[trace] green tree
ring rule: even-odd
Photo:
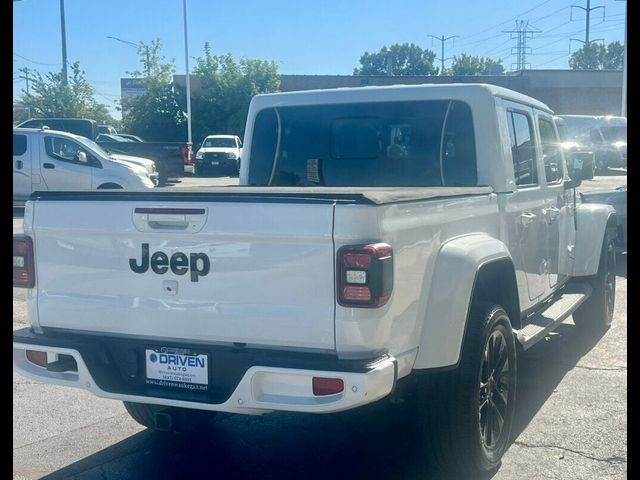
[[[586,44],[578,50],[573,53],[569,61],[569,66],[575,70],[600,70],[604,69],[621,70],[623,65],[623,58],[624,48],[618,41],[614,41],[607,46],[597,43],[592,43]]]
[[[500,75],[504,73],[504,69],[500,60],[495,60],[487,58],[469,55],[464,53],[459,56],[454,56],[452,65],[448,72],[451,75],[483,75],[496,74]]]
[[[111,116],[107,107],[103,104],[97,102],[94,97],[95,91],[85,78],[85,72],[81,70],[79,62],[75,61],[71,67],[71,74],[65,83],[61,72],[48,72],[43,75],[37,71],[31,79],[30,93],[23,89],[22,94],[18,101],[21,105],[29,107],[33,118],[53,117],[68,118],[90,118],[102,123],[111,123],[115,121]]]
[[[394,44],[388,47],[384,46],[380,51],[372,53],[366,52],[360,57],[360,67],[354,69],[354,75],[437,75],[439,69],[433,65],[436,55],[432,50],[424,49],[414,44],[404,43],[402,44]]]
[[[607,47],[607,51],[603,61],[603,69],[618,70],[622,70],[623,66],[624,56],[624,46],[618,41],[610,43]]]
[[[130,76],[141,79],[145,90],[143,94],[123,98],[121,103],[122,119],[122,126],[125,131],[142,137],[151,141],[186,141],[187,137],[186,122],[186,99],[183,90],[174,88],[172,76],[175,72],[175,64],[173,59],[167,62],[161,54],[161,41],[157,39],[148,44],[141,42],[138,50],[142,70],[127,72]]]
[[[208,134],[230,134],[243,135],[251,97],[258,94],[279,91],[280,81],[277,62],[243,58],[238,63],[231,54],[213,55],[209,42],[204,44],[204,57],[197,58],[193,74],[198,83],[198,89],[192,92],[192,130],[194,142],[199,142]]]

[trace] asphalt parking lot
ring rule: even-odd
[[[435,478],[427,475],[411,436],[415,422],[407,405],[382,401],[356,411],[320,416],[280,413],[257,417],[221,414],[214,419],[206,433],[195,436],[172,437],[147,431],[131,419],[120,402],[101,399],[83,391],[37,383],[13,373],[13,479],[57,479],[228,478],[294,479],[325,478],[416,479]],[[596,338],[578,333],[570,319],[546,339],[519,357],[518,400],[512,444],[493,479],[622,479],[627,477],[627,288],[626,256],[619,256],[616,305],[612,327],[603,337]],[[582,183],[581,190],[616,187],[626,183],[626,172],[614,172]],[[13,289],[13,329],[27,327],[24,289]],[[237,184],[237,177],[185,178],[171,186],[182,187]],[[14,210],[14,233],[22,230],[21,211]]]

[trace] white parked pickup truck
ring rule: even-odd
[[[506,89],[483,84],[373,87],[260,95],[251,100],[239,187],[145,192],[43,193],[26,204],[23,235],[13,238],[14,286],[26,287],[31,328],[13,332],[14,369],[25,376],[42,381],[86,389],[99,396],[123,401],[135,420],[151,428],[181,432],[200,425],[215,412],[262,414],[276,410],[324,413],[356,408],[394,394],[414,399],[416,420],[424,424],[426,454],[444,468],[476,472],[494,469],[508,446],[515,404],[518,351],[528,349],[572,314],[578,328],[606,329],[612,321],[615,287],[615,212],[610,206],[578,203],[574,189],[580,178],[569,179],[550,109],[539,101]]]
[[[193,165],[185,165],[185,173],[192,173],[196,176],[208,172],[224,170],[236,175],[238,174],[241,162],[242,150],[242,142],[238,136],[232,135],[211,135],[206,137],[201,146],[196,153]],[[190,172],[188,166],[192,169]]]

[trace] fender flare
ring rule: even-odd
[[[577,225],[575,253],[573,265],[573,276],[587,276],[596,275],[598,268],[601,248],[607,226],[612,221],[617,227],[617,220],[615,210],[611,205],[591,203],[583,203],[576,206],[576,227]]]
[[[475,284],[478,272],[483,266],[493,262],[506,260],[513,264],[509,251],[504,243],[483,233],[478,233],[455,238],[443,244],[436,257],[426,308],[423,318],[417,357],[413,369],[429,369],[453,367],[458,364]]]

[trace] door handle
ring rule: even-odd
[[[17,169],[19,170],[23,168],[23,162],[21,160],[17,160],[15,164],[16,168]]]
[[[530,224],[536,219],[537,215],[534,214],[530,212],[523,212],[521,215],[521,224],[526,227]]]
[[[548,223],[550,223],[557,219],[560,213],[560,210],[556,208],[552,207],[551,208],[547,208],[542,210],[542,212],[546,219]]]
[[[55,167],[55,165],[51,163],[44,163],[43,166],[45,169],[54,169]]]

